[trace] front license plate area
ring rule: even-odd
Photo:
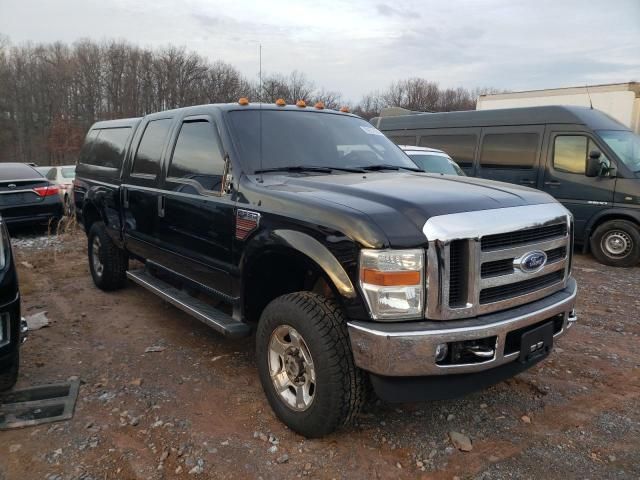
[[[554,326],[552,321],[540,326],[526,332],[522,334],[521,341],[521,345],[519,361],[522,363],[528,363],[546,355],[550,352],[553,346],[553,340]]]

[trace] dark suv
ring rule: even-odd
[[[96,286],[105,290],[121,288],[127,277],[227,336],[246,336],[255,328],[258,374],[273,410],[290,428],[307,436],[321,436],[354,418],[363,403],[368,383],[386,401],[404,401],[452,397],[494,383],[532,366],[548,355],[556,338],[573,325],[576,284],[571,275],[572,218],[568,211],[547,194],[528,188],[464,177],[422,174],[404,153],[376,129],[355,115],[315,107],[250,104],[244,99],[237,104],[198,106],[152,114],[143,118],[100,122],[90,129],[78,164],[75,186],[76,212],[88,235],[89,266]],[[127,270],[130,257],[145,263],[141,270]]]

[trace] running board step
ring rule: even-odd
[[[234,337],[243,337],[249,335],[251,331],[249,325],[235,320],[230,316],[223,312],[201,301],[157,278],[144,269],[140,269],[126,272],[128,278],[143,287],[149,290],[171,304],[206,324],[225,336]]]

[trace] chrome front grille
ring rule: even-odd
[[[565,287],[569,272],[571,249],[571,216],[560,204],[546,204],[485,211],[462,213],[431,218],[425,226],[424,232],[429,242],[427,254],[427,298],[426,317],[430,319],[446,319],[467,318],[517,306],[539,299]],[[519,260],[534,251],[543,251],[546,255],[546,263],[538,271],[528,272],[520,266]]]

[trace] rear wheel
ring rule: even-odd
[[[278,297],[265,308],[257,328],[256,339],[257,360],[260,379],[269,403],[278,417],[293,430],[307,437],[320,437],[353,420],[366,400],[366,378],[364,373],[354,365],[346,324],[339,310],[331,300],[309,292],[299,292]]]
[[[70,217],[73,213],[73,208],[69,195],[65,195],[64,200],[64,212],[66,216]]]
[[[624,220],[612,220],[604,223],[597,228],[591,237],[590,242],[591,251],[598,261],[604,264],[619,267],[629,267],[636,266],[640,260],[640,230],[634,223]]]
[[[19,349],[17,349],[11,356],[8,368],[3,371],[0,371],[0,391],[8,390],[14,386],[17,381],[18,377],[19,367]]]
[[[126,271],[128,267],[128,258],[126,252],[115,245],[107,233],[103,222],[96,222],[91,225],[88,237],[88,256],[90,269],[93,280],[97,287],[106,291],[119,289],[124,285],[126,278]]]

